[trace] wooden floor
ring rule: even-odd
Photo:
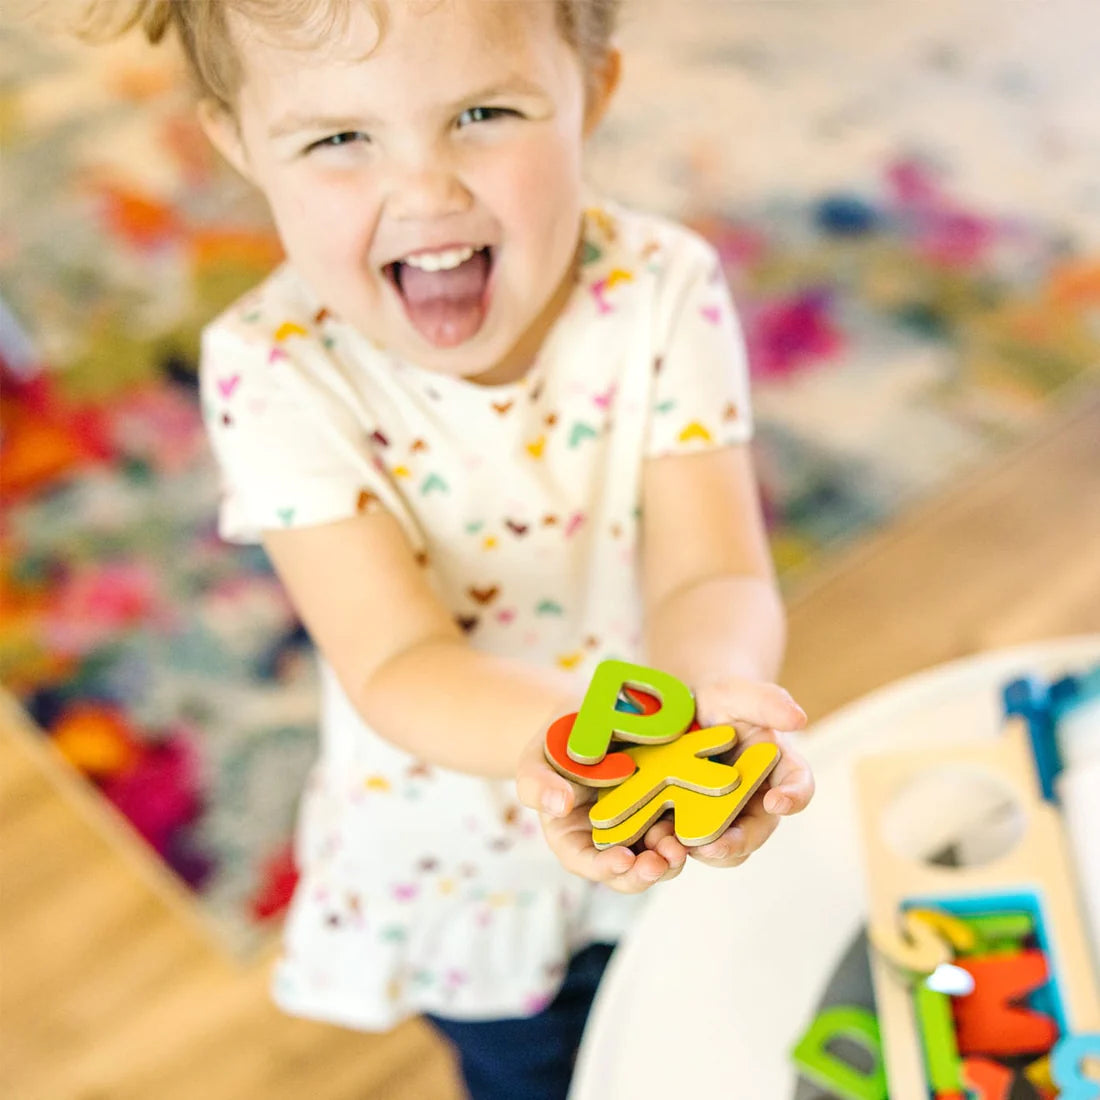
[[[81,787],[44,761],[42,745],[14,730],[10,715],[0,737],[0,1095],[15,1100],[447,1100],[458,1096],[447,1054],[417,1022],[378,1038],[283,1018],[267,1003],[265,964],[242,970],[222,957],[144,857],[133,858],[128,835],[116,831]],[[1056,635],[1100,631],[1100,394],[1093,393],[1056,431],[846,556],[826,579],[793,603],[786,683],[814,718],[886,682],[924,667],[977,651]]]

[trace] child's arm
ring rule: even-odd
[[[274,566],[311,635],[337,675],[355,709],[387,740],[426,762],[487,777],[513,778],[523,745],[559,715],[577,709],[580,699],[564,674],[473,650],[429,584],[396,520],[383,511],[331,523],[266,533],[263,541]]]
[[[647,664],[668,672],[695,688],[733,675],[768,682],[778,674],[785,642],[785,615],[775,580],[747,444],[694,454],[662,456],[646,460],[643,479],[643,539],[642,552]],[[712,725],[714,717],[703,712],[699,720]]]
[[[643,482],[643,570],[647,663],[680,678],[695,691],[699,719],[704,725],[733,724],[741,735],[736,751],[761,738],[778,741],[783,753],[765,788],[724,835],[690,854],[717,867],[738,865],[765,842],[781,816],[802,810],[813,795],[813,780],[808,766],[783,738],[783,732],[801,729],[807,717],[785,690],[771,682],[781,663],[785,632],[784,613],[774,579],[747,446],[734,446],[691,455],[670,455],[647,459]],[[543,761],[532,744],[521,762],[518,788],[523,802],[536,806],[549,790],[566,795],[567,814],[556,820],[543,820],[547,839],[566,867],[589,878],[598,854],[584,830],[591,791],[569,784]],[[645,843],[677,869],[687,854],[672,835],[671,823],[662,820],[648,832]]]
[[[578,709],[582,696],[561,673],[478,652],[469,645],[429,585],[396,521],[383,511],[333,523],[266,533],[264,541],[274,566],[317,645],[332,666],[354,706],[371,726],[393,743],[427,762],[488,777],[515,778],[521,757],[533,748],[539,758],[546,728],[554,718]],[[587,842],[584,876],[624,893],[635,893],[679,871],[685,857],[676,839],[662,840],[661,849],[638,856],[623,846],[595,851],[586,817],[583,828],[555,820],[568,845]],[[541,789],[535,779],[535,808],[555,815],[566,808],[559,789]]]
[[[703,725],[733,724],[740,734],[737,752],[758,739],[776,740],[783,752],[765,787],[724,836],[691,852],[704,862],[726,866],[739,864],[766,841],[782,816],[803,810],[814,793],[813,777],[807,765],[783,734],[803,728],[807,716],[784,689],[771,682],[781,666],[785,637],[785,615],[774,577],[748,446],[742,445],[695,455],[671,455],[648,460],[644,480],[644,566],[647,661],[672,673],[695,690],[698,718]]]

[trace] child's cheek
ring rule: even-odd
[[[328,261],[360,262],[370,245],[370,235],[374,220],[369,207],[368,190],[349,173],[341,174],[330,173],[286,190],[281,203],[282,217],[276,214],[284,237],[292,251]]]
[[[560,216],[563,203],[567,205],[579,189],[579,159],[567,142],[541,140],[516,148],[498,170],[496,182],[498,208],[507,209],[513,218],[527,223]]]

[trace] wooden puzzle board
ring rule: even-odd
[[[1036,892],[1050,942],[1047,952],[1051,973],[1060,988],[1070,1035],[1100,1031],[1100,1001],[1095,982],[1096,969],[1087,939],[1082,905],[1061,811],[1041,798],[1024,721],[1014,716],[996,739],[963,739],[956,745],[870,755],[855,763],[857,797],[869,884],[868,922],[873,929],[896,930],[900,913],[917,899],[954,899]],[[943,867],[900,857],[887,840],[882,827],[891,801],[906,784],[935,768],[972,768],[975,775],[998,777],[1019,808],[1021,834],[1009,850],[977,866]],[[891,1100],[925,1100],[929,1097],[910,984],[895,977],[886,961],[875,951],[871,963]],[[947,810],[946,802],[929,812]]]
[[[856,832],[851,764],[859,755],[952,740],[962,729],[974,738],[995,738],[1001,729],[1000,686],[1021,673],[1053,676],[1100,662],[1100,634],[982,655],[921,673],[865,697],[817,724],[803,745],[819,779],[813,809],[784,823],[764,850],[735,872],[720,872],[692,865],[667,889],[655,890],[635,929],[616,956],[596,1002],[582,1049],[571,1100],[600,1100],[620,1095],[647,1100],[682,1094],[704,1100],[790,1100],[797,1078],[787,1052],[811,1020],[819,997],[867,915],[859,839]],[[661,1059],[652,1058],[655,1018],[659,1020]]]

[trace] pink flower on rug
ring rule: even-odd
[[[1005,230],[996,221],[970,212],[945,193],[930,166],[914,159],[898,161],[888,169],[886,175],[904,219],[908,222],[907,230],[917,251],[934,263],[949,267],[962,268],[973,266],[983,260]]]
[[[931,260],[944,266],[960,268],[971,267],[983,260],[991,246],[995,244],[999,235],[998,227],[989,220],[960,210],[939,212],[935,217],[929,218],[915,242],[920,251]]]
[[[129,820],[150,845],[162,855],[166,855],[177,831],[194,820],[201,809],[199,758],[191,738],[181,731],[164,742],[145,746],[141,755],[130,770],[104,784],[104,794]]]
[[[68,653],[83,653],[116,636],[120,629],[153,620],[158,614],[159,600],[158,573],[150,563],[121,560],[75,570],[62,581],[42,622],[42,631],[45,642],[52,649]]]
[[[826,291],[810,290],[788,298],[780,299],[746,310],[745,335],[753,377],[764,378],[784,378],[837,354],[847,344],[844,335],[829,316],[830,295]]]
[[[120,453],[139,456],[158,471],[168,474],[182,471],[205,453],[206,443],[201,418],[192,401],[175,387],[157,383],[119,397],[109,410],[113,446]]]
[[[766,254],[769,246],[767,237],[759,228],[746,224],[733,224],[719,217],[699,217],[690,220],[688,225],[708,239],[715,248],[724,268],[746,269],[755,266]]]
[[[918,159],[906,158],[897,161],[888,166],[884,174],[896,200],[904,205],[927,205],[945,200],[943,192],[931,166]]]

